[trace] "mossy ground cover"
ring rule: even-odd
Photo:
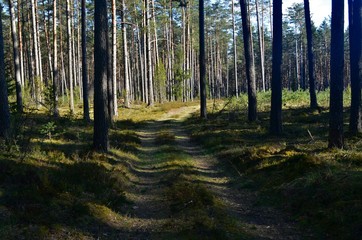
[[[203,236],[223,237],[240,236],[240,231],[233,222],[226,217],[224,207],[204,185],[192,181],[196,170],[191,156],[179,149],[176,142],[178,137],[172,132],[172,122],[166,121],[161,122],[168,127],[154,129],[150,134],[155,134],[152,140],[153,150],[149,151],[142,144],[140,134],[147,126],[157,124],[157,119],[177,108],[198,104],[167,103],[150,108],[138,105],[130,109],[121,109],[122,114],[114,123],[110,131],[110,151],[106,154],[92,152],[92,123],[88,124],[81,119],[81,108],[73,115],[69,115],[65,109],[61,109],[61,117],[57,119],[52,118],[44,111],[29,110],[21,117],[14,117],[13,122],[14,130],[12,139],[8,142],[1,142],[0,155],[0,239],[115,239],[133,237],[142,239],[153,237],[157,239],[197,239]],[[154,216],[148,203],[142,203],[151,189],[156,189],[157,197],[166,202],[161,211]],[[147,183],[149,190],[142,188],[143,180],[153,180]],[[145,208],[145,212],[140,212],[137,208]]]
[[[258,95],[259,103],[258,121],[254,123],[247,122],[246,96],[242,96],[238,99],[234,99],[218,102],[216,107],[210,107],[207,121],[200,120],[197,115],[187,121],[186,125],[192,133],[193,139],[202,144],[209,151],[218,156],[220,167],[224,167],[230,171],[238,172],[235,182],[235,188],[249,188],[262,193],[257,204],[272,204],[288,211],[303,225],[315,229],[318,237],[318,233],[328,238],[341,239],[358,239],[362,234],[362,136],[351,137],[346,133],[346,148],[342,150],[332,150],[327,148],[328,126],[328,93],[322,93],[318,94],[320,109],[310,111],[307,92],[300,92],[294,93],[284,92],[283,103],[283,120],[284,132],[281,137],[273,137],[268,134],[270,104],[270,92]],[[345,108],[345,132],[348,128],[349,109]],[[349,106],[348,91],[345,100],[345,106]]]
[[[123,194],[129,183],[125,175],[129,170],[118,162],[136,158],[135,147],[139,144],[139,140],[133,129],[136,124],[129,125],[125,121],[116,123],[121,126],[128,125],[129,129],[114,128],[110,135],[112,150],[110,154],[100,154],[92,151],[92,125],[81,120],[79,113],[71,117],[66,116],[55,119],[49,117],[45,112],[29,110],[21,117],[13,117],[13,138],[8,142],[1,142],[0,149],[0,239],[80,239],[98,236],[100,232],[116,232],[106,223],[101,221],[98,215],[101,211],[94,211],[94,208],[107,209],[112,212],[122,212],[131,203]],[[117,161],[113,161],[112,152],[117,154]]]

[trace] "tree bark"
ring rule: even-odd
[[[59,81],[58,61],[57,34],[57,0],[54,0],[53,3],[53,59],[54,57],[53,66],[53,105],[53,114],[56,118],[57,117],[59,116],[58,105],[58,96],[57,85]]]
[[[108,49],[107,48],[108,29],[107,22],[107,0],[96,0],[94,4],[95,5],[94,22],[94,70],[94,129],[93,144],[95,149],[102,152],[107,152],[109,147],[108,134],[108,128],[109,118],[108,107],[107,84]]]
[[[282,80],[281,75],[282,53],[282,0],[273,0],[273,32],[272,55],[272,78],[271,82],[272,92],[271,101],[270,124],[270,133],[274,135],[282,135]]]
[[[234,1],[234,0],[231,1],[232,12],[232,16],[233,32],[233,55],[234,69],[234,73],[235,91],[235,95],[237,99],[239,95],[238,86],[238,76],[237,59],[237,44],[236,35],[235,18]]]
[[[147,68],[148,88],[148,104],[149,106],[153,106],[154,102],[153,83],[152,64],[152,58],[151,60],[152,55],[151,38],[151,33],[150,18],[151,18],[149,2],[151,0],[146,0],[146,29],[147,33],[146,31],[147,57]]]
[[[3,30],[2,32],[2,4],[0,4],[0,137],[5,138],[5,139],[9,138],[10,132],[10,113],[8,101],[8,93],[6,80],[5,76],[4,51]]]
[[[305,17],[306,27],[307,39],[308,57],[309,77],[309,83],[310,103],[310,109],[314,109],[318,107],[316,94],[315,85],[315,79],[314,62],[313,43],[313,39],[311,23],[309,0],[304,0]]]
[[[15,73],[16,93],[16,95],[17,109],[18,113],[22,113],[23,111],[22,92],[21,87],[21,71],[20,60],[19,45],[17,35],[17,30],[15,18],[15,13],[13,0],[8,0],[10,13],[11,23],[11,30],[12,34],[13,50],[14,67]]]
[[[86,122],[90,122],[89,109],[89,103],[88,82],[88,73],[87,52],[87,45],[86,32],[87,28],[86,19],[86,0],[82,0],[81,13],[82,21],[81,19],[82,30],[81,35],[82,33],[82,43],[81,41],[82,49],[82,75],[83,95],[83,117]]]
[[[66,14],[67,16],[67,31],[68,37],[67,35],[68,53],[68,69],[69,91],[70,96],[69,97],[70,102],[69,103],[70,109],[70,113],[73,114],[74,114],[74,96],[73,89],[74,91],[73,84],[73,61],[72,44],[72,40],[71,21],[71,16],[70,1],[72,0],[67,0],[66,4],[67,4]]]
[[[205,31],[204,26],[205,28],[204,17],[204,0],[199,0],[199,31],[200,53],[199,57],[200,67],[200,112],[201,116],[200,117],[207,120],[206,96],[206,74],[205,53]]]
[[[362,48],[361,45],[361,32],[362,34],[361,25],[361,12],[362,10],[361,5],[362,5],[360,0],[348,0],[349,8],[349,29],[350,57],[350,67],[351,89],[351,106],[349,128],[350,133],[354,135],[362,131],[361,106],[361,79],[362,81],[361,70],[359,64],[362,58],[361,53]]]
[[[264,54],[264,45],[263,41],[264,37],[263,38],[264,33],[260,23],[259,10],[258,1],[260,0],[255,0],[256,15],[257,19],[258,38],[259,45],[260,59],[261,74],[262,80],[262,88],[265,93],[266,90],[265,77],[265,73]],[[262,10],[263,12],[263,9]]]
[[[122,0],[122,13],[121,17],[122,21],[122,26],[123,46],[123,50],[124,70],[124,74],[125,94],[125,107],[128,108],[130,107],[130,93],[129,74],[128,67],[129,69],[128,56],[127,36],[127,34],[125,20],[125,13],[126,7],[125,2],[126,1]]]
[[[329,125],[329,142],[328,146],[331,148],[343,148],[344,143],[343,134],[343,81],[344,59],[344,1],[336,0],[332,0],[332,9],[331,42],[331,46],[330,73],[331,77],[330,88],[330,102]]]
[[[18,0],[18,12],[17,10],[18,18],[18,26],[19,44],[20,60],[21,78],[21,86],[24,86],[25,84],[24,66],[24,58],[23,43],[22,26],[21,11],[23,10],[22,5],[22,1],[20,0]]]
[[[117,25],[116,4],[116,0],[112,0],[112,74],[113,94],[113,107],[114,113],[113,111],[114,116],[118,116],[118,112],[117,85]],[[122,10],[124,10],[124,0],[122,2]],[[127,67],[126,69],[125,67],[125,71],[128,71]]]
[[[248,84],[248,121],[256,121],[257,117],[257,105],[256,90],[255,71],[254,60],[252,46],[250,26],[250,21],[248,15],[247,0],[240,0],[241,13],[242,17],[243,33],[244,46],[244,50],[246,66],[246,76]]]

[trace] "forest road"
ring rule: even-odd
[[[137,131],[141,140],[140,155],[140,161],[133,165],[136,175],[135,186],[129,194],[134,204],[133,209],[129,216],[133,231],[127,236],[131,239],[189,239],[190,235],[185,236],[181,233],[194,230],[195,216],[188,216],[188,211],[180,210],[187,215],[180,213],[175,215],[172,211],[173,204],[167,196],[167,190],[172,183],[174,175],[180,175],[192,184],[202,184],[224,207],[225,214],[228,219],[232,219],[232,227],[225,229],[226,234],[222,238],[235,239],[309,239],[314,238],[306,231],[301,229],[283,213],[273,208],[257,205],[258,192],[248,189],[235,188],[235,181],[243,181],[236,172],[227,171],[219,166],[217,158],[209,154],[200,146],[191,140],[187,131],[181,122],[198,110],[199,106],[188,106],[170,110],[156,121],[148,121],[143,128]],[[158,142],[162,132],[174,136],[174,142],[171,147]],[[206,234],[203,239],[218,239],[220,238]],[[190,239],[201,239],[195,236]],[[215,221],[214,225],[219,223]]]

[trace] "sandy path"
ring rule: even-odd
[[[128,229],[127,235],[121,235],[130,239],[177,239],[177,233],[185,227],[185,221],[171,215],[169,205],[164,195],[165,185],[161,182],[172,170],[160,167],[157,157],[160,149],[155,143],[155,139],[160,129],[166,129],[175,135],[176,147],[191,159],[194,171],[185,175],[192,182],[202,183],[208,189],[225,205],[229,216],[237,221],[241,231],[246,232],[253,239],[294,239],[311,238],[300,231],[293,222],[289,221],[287,217],[275,209],[256,206],[257,193],[249,190],[237,190],[233,188],[231,182],[238,175],[233,173],[227,173],[217,166],[217,159],[205,153],[202,148],[191,141],[186,130],[182,126],[181,121],[199,109],[198,106],[184,107],[170,111],[157,121],[151,121],[142,129],[137,132],[141,140],[140,157],[141,161],[132,163],[134,175],[134,187],[127,194],[134,204],[128,216],[124,218],[122,224],[118,223],[118,229]]]

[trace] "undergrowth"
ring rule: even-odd
[[[209,152],[218,156],[220,166],[237,173],[235,179],[235,188],[249,188],[260,192],[259,204],[277,206],[289,212],[304,226],[315,230],[315,238],[324,237],[330,239],[359,239],[362,234],[362,164],[362,142],[360,137],[350,137],[346,133],[346,150],[331,150],[327,149],[328,131],[328,100],[329,96],[327,92],[319,93],[318,97],[320,108],[316,110],[309,110],[309,98],[307,92],[299,92],[293,93],[284,91],[283,96],[283,121],[284,132],[282,137],[276,138],[268,134],[270,103],[270,93],[258,94],[258,121],[254,123],[247,122],[246,96],[218,103],[218,108],[210,107],[207,121],[200,121],[196,114],[185,123],[191,132],[194,140],[202,144]],[[349,108],[345,108],[345,129],[347,129]],[[344,101],[345,106],[349,106],[350,100],[347,92]]]

